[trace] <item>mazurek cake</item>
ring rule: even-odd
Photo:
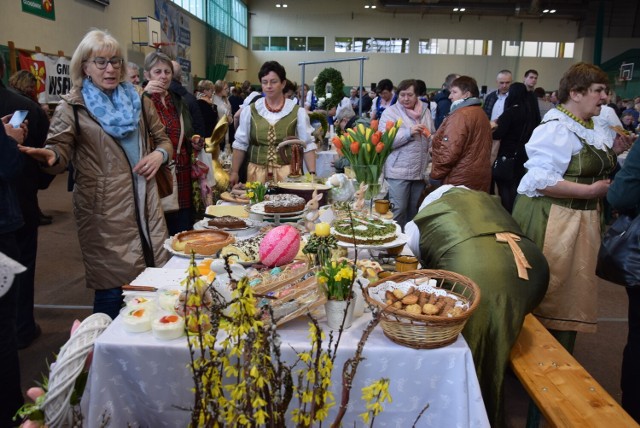
[[[226,215],[224,216],[216,217],[208,221],[208,226],[216,227],[222,229],[237,229],[246,228],[247,224],[244,220],[237,217]]]
[[[353,227],[350,219],[342,219],[336,221],[332,224],[336,238],[340,241],[365,245],[373,245],[386,243],[395,240],[397,236],[397,230],[395,222],[386,222],[376,218],[369,218],[353,217]]]
[[[304,210],[306,203],[305,199],[299,196],[291,194],[279,194],[275,195],[265,195],[264,210],[267,213],[285,213],[298,212]]]
[[[227,245],[235,242],[235,238],[227,232],[218,230],[192,230],[190,231],[180,232],[173,237],[171,245],[174,250],[190,255],[192,251],[200,255],[212,255]]]
[[[177,315],[172,314],[170,315],[165,315],[157,319],[152,322],[152,332],[155,337],[161,340],[172,340],[180,337],[184,334],[185,328],[185,323],[183,318]]]

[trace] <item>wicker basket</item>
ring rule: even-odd
[[[480,289],[471,279],[453,272],[442,270],[413,270],[392,275],[369,286],[365,291],[364,296],[368,303],[378,307],[381,311],[381,324],[384,334],[395,343],[417,349],[429,349],[442,347],[453,343],[478,305],[480,298]],[[437,280],[436,288],[441,288],[469,303],[469,308],[460,315],[451,317],[446,316],[420,315],[411,314],[380,302],[369,294],[369,289],[387,281],[399,282],[420,278],[428,278]]]

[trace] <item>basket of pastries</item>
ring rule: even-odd
[[[470,278],[453,272],[442,270],[415,270],[394,274],[372,284],[365,289],[364,296],[368,303],[379,308],[381,315],[380,323],[385,335],[395,343],[417,349],[439,348],[453,343],[469,318],[478,306],[480,298],[480,289]]]

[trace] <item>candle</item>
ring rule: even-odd
[[[322,222],[315,225],[315,234],[319,237],[324,237],[329,236],[330,232],[330,226],[328,223]]]

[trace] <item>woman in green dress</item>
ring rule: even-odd
[[[542,302],[533,312],[568,351],[572,352],[577,332],[595,332],[597,319],[597,279],[595,275],[596,260],[601,238],[602,212],[602,199],[606,194],[610,184],[609,176],[616,164],[616,154],[624,149],[628,142],[617,139],[615,143],[605,126],[594,126],[593,117],[599,115],[602,105],[606,104],[608,77],[598,66],[579,62],[568,69],[560,81],[558,93],[560,104],[546,114],[544,120],[534,131],[525,148],[529,159],[525,164],[527,172],[520,183],[513,215],[527,236],[534,240],[549,261],[550,280],[547,292]]]
[[[526,315],[538,305],[545,293],[549,277],[547,262],[535,243],[525,236],[517,224],[501,204],[500,199],[483,192],[445,184],[432,192],[422,203],[419,213],[405,227],[409,247],[419,258],[423,268],[448,270],[467,276],[479,286],[481,293],[479,306],[467,322],[462,333],[471,350],[487,413],[492,427],[505,427],[504,412],[504,379],[509,363],[510,351],[520,332]],[[521,268],[519,272],[514,253],[508,243],[499,241],[495,233],[508,233],[522,252],[531,268]]]

